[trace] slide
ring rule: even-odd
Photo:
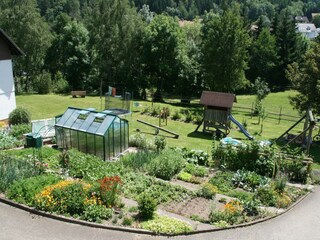
[[[235,124],[239,127],[240,130],[248,139],[252,140],[254,139],[253,136],[251,136],[239,122],[231,115],[229,115],[229,119]]]

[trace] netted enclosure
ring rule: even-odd
[[[116,91],[115,88],[110,88],[114,90],[111,90],[105,94],[105,109],[116,115],[119,115],[130,114],[131,112],[132,95],[130,92],[122,91],[121,90],[121,95],[116,95]]]
[[[108,112],[99,112],[89,109],[80,109],[69,107],[64,114],[56,118],[55,130],[56,132],[56,141],[59,149],[66,149],[75,148],[82,152],[93,154],[100,157],[105,160],[111,159],[117,156],[128,148],[129,136],[129,126],[128,121]]]

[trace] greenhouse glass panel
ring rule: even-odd
[[[63,127],[70,128],[71,128],[71,127],[79,116],[80,114],[76,112],[74,112],[69,118],[66,122],[67,123],[64,123]]]
[[[64,114],[56,118],[58,123],[55,125],[57,142],[58,147],[67,149],[71,147],[76,148],[81,151],[87,153],[94,154],[106,160],[116,156],[122,151],[126,150],[128,143],[128,120],[119,118],[119,116],[106,112],[98,112],[92,109],[85,109],[71,108],[71,107],[66,110]]]
[[[121,151],[121,138],[120,125],[121,127],[120,123],[120,119],[116,119],[114,122],[114,142],[115,156],[117,156]]]
[[[100,135],[105,135],[106,132],[114,120],[115,118],[115,116],[109,115],[104,118],[106,119],[104,119],[96,133]]]
[[[94,114],[89,114],[86,119],[85,119],[83,123],[80,127],[79,130],[83,131],[87,131],[91,124],[94,120],[95,119]]]
[[[109,131],[108,142],[109,140],[110,150],[110,156],[111,158],[115,156],[114,145],[114,130],[113,125],[114,124],[110,125]]]
[[[103,159],[105,159],[104,148],[104,137],[102,136],[97,136],[96,134],[95,139],[95,146],[96,150],[95,154]]]
[[[69,108],[62,116],[59,120],[58,120],[56,125],[60,126],[64,126],[64,125],[70,117],[76,110],[74,109]]]
[[[72,130],[70,131],[71,135],[71,147],[74,148],[78,149],[79,144],[78,143],[78,132],[74,130]]]
[[[87,134],[87,153],[93,154],[97,154],[95,152],[95,135],[91,134]]]
[[[104,139],[105,137],[105,143],[104,141],[105,147],[105,157],[106,159],[110,159],[111,155],[110,154],[110,145],[109,134],[110,130],[109,129],[106,133]]]
[[[87,134],[84,132],[80,132],[79,130],[78,135],[79,139],[79,143],[78,150],[85,153],[87,152]]]

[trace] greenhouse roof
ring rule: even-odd
[[[115,115],[109,113],[103,112],[98,112],[91,109],[81,109],[69,107],[65,112],[60,118],[55,125],[61,127],[67,128],[78,131],[81,131],[93,134],[101,135],[103,136],[115,120],[119,121],[119,117]]]

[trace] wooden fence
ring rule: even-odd
[[[296,122],[302,117],[300,116],[296,116],[285,114],[284,114],[281,105],[279,108],[279,112],[266,112],[267,118],[275,120],[277,120],[279,125],[282,122],[280,121]],[[240,105],[233,106],[232,110],[236,112],[244,113],[250,115],[251,117],[255,116],[255,113],[254,104],[253,102],[251,107],[238,106]]]

